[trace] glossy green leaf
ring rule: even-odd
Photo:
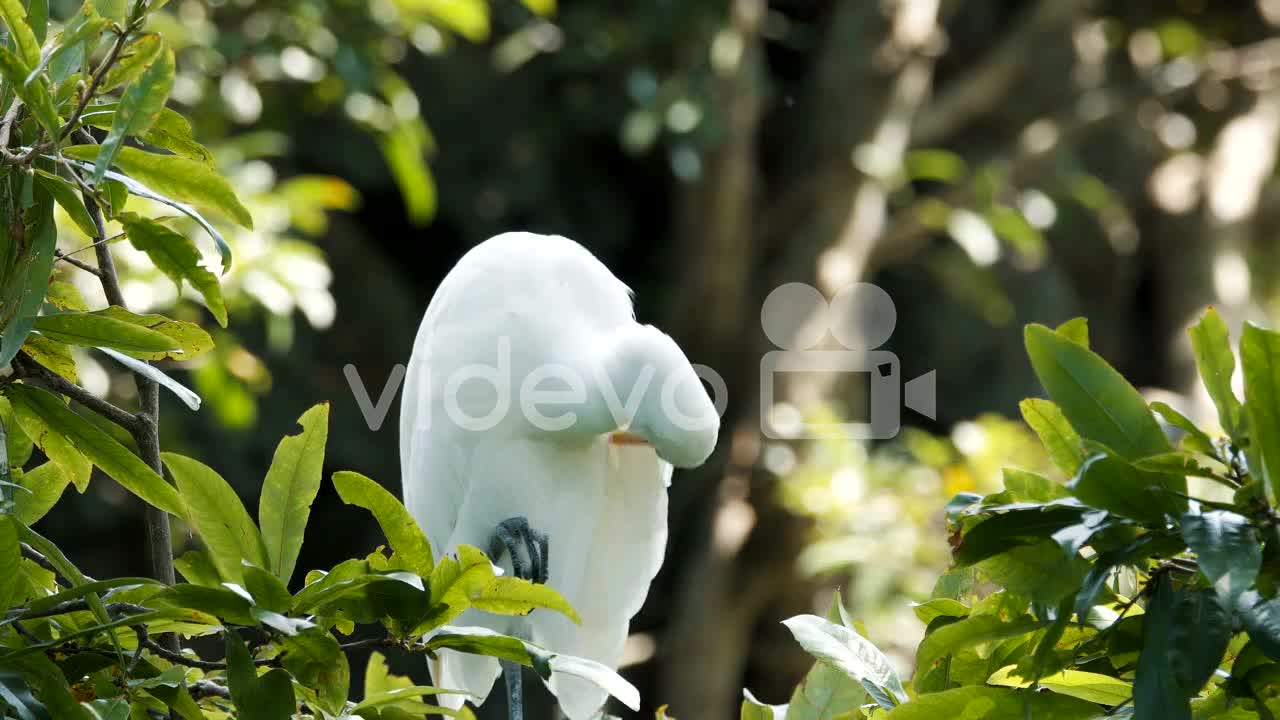
[[[407,560],[412,568],[424,577],[431,575],[434,568],[432,550],[428,539],[401,502],[374,481],[358,473],[343,471],[333,474],[333,482],[343,502],[368,509],[374,516],[391,546],[399,556]]]
[[[6,432],[6,441],[7,457],[12,468],[20,468],[26,465],[32,454],[34,444],[24,431],[14,415],[12,406],[6,397],[0,394],[0,422],[4,425]]]
[[[1201,319],[1188,330],[1196,362],[1204,385],[1217,409],[1222,427],[1232,438],[1243,439],[1245,432],[1244,411],[1232,388],[1232,379],[1235,369],[1235,359],[1231,349],[1228,329],[1222,318],[1213,308],[1209,308]]]
[[[290,720],[295,715],[296,705],[292,682],[288,673],[281,669],[274,669],[259,677],[253,663],[253,659],[244,643],[234,631],[224,632],[228,668],[227,680],[233,702],[238,710],[238,720]]]
[[[60,466],[81,493],[88,487],[92,469],[92,462],[79,450],[73,442],[50,425],[36,409],[27,405],[20,398],[14,397],[11,406],[16,420],[25,435],[34,440],[34,444],[54,462]]]
[[[1135,720],[1191,720],[1189,697],[1177,683],[1171,662],[1171,637],[1174,620],[1175,594],[1168,574],[1162,574],[1155,580],[1155,590],[1148,603],[1143,618],[1142,647],[1134,681]]]
[[[1186,500],[1160,491],[1164,489],[1176,491],[1180,480],[1185,491],[1185,477],[1141,471],[1122,459],[1105,455],[1095,455],[1086,461],[1068,485],[1073,495],[1087,505],[1107,510],[1117,515],[1150,524],[1161,523],[1166,513],[1179,514],[1185,510]]]
[[[1262,552],[1260,543],[1253,528],[1247,519],[1235,513],[1223,510],[1208,510],[1200,513],[1188,513],[1182,516],[1181,530],[1188,547],[1196,553],[1200,569],[1211,582],[1227,608],[1236,608],[1241,595],[1252,587],[1261,566]]]
[[[1240,352],[1245,381],[1245,399],[1253,436],[1251,460],[1256,456],[1261,462],[1261,467],[1255,469],[1266,482],[1275,498],[1280,491],[1280,335],[1246,322],[1241,338]]]
[[[1032,324],[1025,329],[1026,346],[1034,369],[1041,382],[1070,424],[1081,436],[1102,443],[1125,458],[1136,459],[1171,451],[1171,447],[1141,395],[1115,370],[1099,356],[1076,342],[1043,326]]]
[[[286,437],[279,443],[263,484],[259,507],[259,517],[268,560],[266,567],[285,583],[290,581],[301,547],[311,507],[320,488],[328,434],[329,404],[320,404],[305,412],[298,422],[302,429],[299,434]]]
[[[949,598],[936,598],[925,602],[912,605],[913,611],[922,624],[927,626],[935,619],[939,617],[947,617],[962,618],[970,615],[970,608],[956,600]]]
[[[234,489],[215,471],[196,460],[172,453],[163,453],[162,457],[190,509],[190,520],[209,549],[211,559],[224,580],[239,583],[243,581],[242,561],[261,567],[267,567],[265,548],[258,529],[246,511]]]
[[[1086,348],[1090,347],[1089,338],[1088,319],[1083,317],[1076,317],[1061,324],[1055,328],[1055,332]]]
[[[125,146],[120,149],[114,160],[114,165],[124,173],[169,198],[215,209],[229,217],[243,227],[251,229],[254,224],[249,211],[242,205],[228,181],[204,163],[176,155],[163,155],[151,153]],[[63,148],[63,155],[87,162],[97,161],[98,149],[97,145],[82,145]]]
[[[1210,437],[1187,417],[1167,404],[1157,401],[1150,404],[1151,409],[1158,414],[1167,422],[1185,433],[1182,445],[1190,450],[1212,456],[1214,452],[1214,444]]]
[[[136,456],[105,432],[72,411],[55,396],[45,391],[24,385],[10,386],[9,392],[16,411],[29,413],[39,418],[49,431],[59,434],[77,450],[128,490],[154,506],[179,517],[185,517],[187,510],[182,498],[175,489]]]
[[[89,347],[107,347],[127,352],[152,353],[165,353],[179,349],[178,344],[166,335],[147,328],[97,313],[84,313],[70,312],[56,315],[43,316],[37,319],[34,327],[47,337],[58,342]]]
[[[851,714],[867,701],[867,691],[860,682],[826,662],[817,661],[791,695],[786,712],[787,720],[833,720],[837,718],[858,717]]]
[[[171,151],[176,154],[214,166],[215,160],[211,152],[204,146],[195,140],[191,126],[187,119],[177,112],[167,107],[161,110],[148,130],[140,136],[144,143]],[[95,106],[83,116],[84,123],[103,129],[111,129],[117,104],[110,103]]]
[[[954,554],[956,564],[961,566],[973,564],[1006,551],[1016,545],[1034,544],[1049,538],[1062,529],[1080,522],[1083,509],[1073,507],[1051,506],[1051,507],[1009,511],[989,517],[966,532]]]
[[[228,318],[220,282],[214,273],[201,264],[202,256],[192,240],[160,223],[131,213],[124,213],[119,217],[131,243],[138,249],[146,253],[158,269],[171,279],[180,291],[184,280],[188,282],[202,294],[210,311],[221,327],[226,327]]]
[[[1231,614],[1222,607],[1214,590],[1182,588],[1176,591],[1170,635],[1168,639],[1170,651],[1169,662],[1177,685],[1188,698],[1195,697],[1209,680],[1222,662],[1233,634]]]
[[[1026,422],[1039,437],[1055,466],[1068,476],[1073,476],[1078,470],[1086,455],[1079,436],[1058,407],[1051,401],[1038,398],[1028,398],[1019,404],[1022,416]]]
[[[1083,559],[1066,555],[1055,540],[1048,540],[1037,544],[1017,546],[974,565],[993,582],[1015,594],[1046,605],[1055,605],[1064,595],[1074,592],[1080,585],[1085,575],[1087,564]]]
[[[173,51],[163,46],[156,58],[125,90],[114,115],[112,127],[101,143],[91,181],[95,186],[103,180],[107,171],[113,163],[126,137],[142,135],[151,128],[167,101],[173,86],[176,68]]]

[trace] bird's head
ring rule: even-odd
[[[650,325],[633,325],[617,333],[604,362],[611,387],[606,389],[605,401],[611,403],[628,431],[651,444],[659,456],[676,467],[687,468],[699,466],[709,457],[717,442],[720,420],[716,407],[688,359],[672,338]]]

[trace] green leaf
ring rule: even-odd
[[[936,663],[956,651],[976,645],[1027,635],[1043,627],[1044,623],[1025,615],[1008,620],[992,614],[977,614],[936,629],[927,635],[918,647],[916,665],[917,684]]]
[[[8,27],[19,58],[29,68],[35,67],[40,61],[40,44],[31,26],[28,22],[27,12],[20,0],[0,0],[0,17]]]
[[[975,566],[988,576],[992,581],[1013,593],[1046,605],[1055,605],[1064,595],[1074,592],[1082,582],[1087,564],[1082,558],[1067,556],[1054,540],[1048,540],[1034,545],[1016,546],[1005,552],[987,559]]]
[[[1167,404],[1159,401],[1150,403],[1150,407],[1168,423],[1181,430],[1186,434],[1181,444],[1188,449],[1211,456],[1215,451],[1213,442],[1209,436],[1189,419],[1181,413]]]
[[[1235,359],[1232,353],[1227,326],[1219,314],[1210,306],[1198,323],[1188,330],[1197,366],[1206,389],[1217,408],[1221,425],[1232,438],[1239,439],[1245,436],[1244,411],[1231,386],[1232,379],[1235,369]]]
[[[212,615],[227,622],[251,627],[258,625],[258,621],[252,613],[252,604],[244,595],[226,587],[212,587],[188,584],[177,584],[163,590],[149,599],[148,603],[156,606],[186,610]]]
[[[1023,720],[1028,717],[1037,720],[1091,720],[1101,713],[1096,704],[1068,696],[1051,693],[1024,692],[1007,688],[971,686],[922,695],[881,716],[881,720],[939,720],[943,718],[953,718],[967,720]]]
[[[343,502],[368,509],[374,516],[391,546],[398,556],[406,560],[420,576],[426,577],[431,575],[435,565],[429,541],[402,503],[373,480],[354,472],[342,471],[333,474],[333,482]]]
[[[280,579],[267,570],[251,565],[246,565],[242,568],[246,588],[254,598],[257,605],[278,613],[286,613],[292,603],[292,597]]]
[[[96,185],[102,181],[113,162],[126,137],[141,135],[151,128],[167,101],[174,82],[175,72],[175,62],[173,52],[165,46],[153,62],[126,88],[116,111],[111,129],[101,143],[91,182]]]
[[[1089,339],[1088,320],[1084,317],[1076,317],[1061,324],[1055,328],[1055,332],[1086,348],[1090,346]]]
[[[1142,646],[1134,681],[1135,720],[1191,720],[1189,697],[1177,683],[1171,662],[1171,631],[1173,626],[1175,596],[1168,573],[1163,573],[1155,581],[1155,591],[1147,605],[1143,619]]]
[[[63,343],[58,342],[38,333],[31,333],[21,349],[28,357],[44,367],[73,382],[78,383],[78,369],[70,347]]]
[[[158,60],[166,49],[166,45],[160,35],[153,33],[141,36],[127,44],[123,50],[118,61],[103,77],[100,87],[104,93],[136,80]]]
[[[292,575],[302,543],[311,507],[320,488],[328,433],[329,417],[329,404],[320,404],[305,412],[298,422],[302,429],[301,433],[283,438],[278,446],[263,484],[260,498],[259,517],[269,565],[265,566],[283,582],[288,583]]]
[[[173,281],[180,291],[185,279],[202,294],[211,313],[222,327],[227,327],[227,312],[220,283],[216,275],[201,264],[202,256],[192,240],[160,223],[131,213],[124,213],[119,218],[132,244],[139,250],[145,252],[155,265],[160,270]]]
[[[420,117],[398,122],[381,140],[381,150],[401,193],[409,219],[417,226],[427,225],[435,214],[437,201],[435,183],[424,157],[430,145],[428,130]]]
[[[216,587],[220,585],[221,579],[216,568],[209,558],[208,553],[202,550],[192,550],[175,559],[174,564],[177,571],[190,583],[211,587]]]
[[[92,469],[92,463],[76,447],[69,439],[52,428],[35,409],[28,406],[19,399],[15,398],[11,405],[14,416],[24,435],[34,440],[34,444],[52,461],[60,466],[80,492],[84,492],[88,485]]]
[[[970,613],[970,608],[956,600],[948,598],[936,598],[923,603],[913,604],[912,608],[918,619],[927,626],[935,619],[939,617],[947,617],[960,618],[967,617]]]
[[[245,228],[252,229],[253,223],[250,213],[240,202],[228,181],[204,163],[175,155],[158,155],[126,146],[120,149],[113,164],[128,176],[173,199],[210,207],[223,213]],[[81,145],[64,148],[63,154],[74,159],[91,162],[97,159],[98,145]]]
[[[23,473],[17,482],[29,492],[19,492],[15,494],[14,517],[23,524],[32,525],[44,517],[60,498],[65,488],[70,482],[70,476],[55,462],[46,462],[38,467]]]
[[[1117,678],[1097,673],[1074,670],[1065,670],[1054,674],[1036,679],[1036,684],[1052,692],[1077,698],[1102,705],[1117,706],[1126,703],[1133,695],[1131,684]],[[1010,665],[999,670],[986,680],[987,684],[1011,687],[1027,687],[1032,684],[1030,680],[1024,680],[1014,674],[1015,665]]]
[[[827,663],[859,682],[868,681],[889,690],[899,702],[906,702],[908,698],[902,683],[888,658],[869,641],[853,630],[830,622],[814,615],[798,615],[783,621],[800,645],[809,653],[819,660]]]
[[[1186,504],[1184,499],[1158,491],[1176,485],[1174,478],[1180,479],[1185,489],[1185,478],[1141,471],[1119,458],[1100,454],[1089,458],[1068,485],[1073,495],[1087,505],[1107,510],[1119,516],[1130,518],[1149,524],[1161,524],[1165,513],[1180,514],[1185,510]]]
[[[141,135],[141,140],[147,144],[168,150],[178,155],[199,161],[213,167],[216,161],[208,149],[195,140],[191,126],[187,119],[177,112],[167,107],[160,111],[151,127]],[[111,129],[118,104],[113,103],[93,106],[82,118],[86,124],[103,129]]]
[[[0,514],[0,609],[6,609],[15,604],[15,600],[20,600],[22,585],[19,569],[21,562],[21,553],[16,522],[13,516],[6,514]]]
[[[38,417],[47,428],[46,432],[56,433],[64,438],[77,450],[128,490],[152,505],[181,518],[186,517],[187,509],[182,498],[175,489],[136,456],[105,432],[72,411],[54,395],[45,391],[21,384],[9,387],[10,398],[17,412],[25,412]],[[38,445],[41,440],[33,434]]]
[[[179,349],[178,344],[171,338],[161,333],[101,314],[71,312],[39,317],[35,323],[35,329],[51,339],[58,342],[89,347],[107,347],[127,352],[150,353],[166,353]]]
[[[132,357],[144,360],[160,360],[164,359],[189,360],[196,358],[212,349],[215,345],[208,333],[194,323],[178,321],[156,314],[137,315],[115,305],[92,313],[92,314],[132,324],[158,333],[171,339],[177,349],[164,352],[129,352]]]
[[[61,123],[47,84],[43,77],[37,76],[28,83],[27,78],[32,67],[6,47],[0,47],[0,71],[16,93],[24,102],[50,137],[56,140],[60,135]],[[1,4],[12,0],[0,0]]]
[[[259,678],[253,663],[253,659],[244,643],[234,631],[226,631],[225,635],[228,686],[238,712],[238,720],[290,720],[295,715],[296,705],[292,682],[288,673],[281,669],[274,669]]]
[[[862,684],[826,662],[817,661],[791,695],[786,714],[787,720],[835,720],[839,718],[857,718],[856,711],[867,699],[867,691]]]
[[[1076,342],[1043,326],[1033,324],[1026,327],[1025,342],[1034,369],[1041,382],[1071,425],[1081,436],[1104,444],[1125,458],[1135,459],[1171,451],[1171,447],[1141,395],[1116,371],[1099,356]],[[1185,482],[1180,486],[1185,493]]]
[[[34,444],[19,424],[14,414],[12,406],[7,398],[0,394],[0,423],[4,426],[7,435],[6,440],[7,457],[11,468],[20,468],[26,465],[32,454]]]
[[[1030,398],[1022,401],[1019,405],[1023,419],[1039,437],[1055,466],[1068,476],[1073,476],[1085,459],[1085,452],[1079,436],[1058,407],[1052,401],[1036,398]]]
[[[33,220],[28,224],[10,226],[6,223],[0,223],[0,250],[10,243],[23,247],[9,234],[21,227],[26,239],[26,249],[11,262],[7,278],[0,286],[0,367],[8,365],[23,345],[30,332],[48,289],[53,266],[57,234],[51,202],[38,202],[27,214]]]
[[[190,520],[209,549],[211,559],[224,579],[232,582],[243,583],[242,561],[261,567],[267,567],[266,554],[260,533],[245,509],[234,489],[215,471],[196,460],[172,453],[163,453],[162,457],[190,510]]]
[[[29,83],[47,67],[54,68],[53,77],[55,83],[61,83],[67,77],[57,72],[64,60],[70,61],[75,59],[73,55],[85,53],[85,41],[101,32],[108,24],[108,20],[99,15],[92,0],[86,0],[80,7],[76,14],[65,25],[56,42],[54,51],[45,56],[40,64],[33,68],[27,78]],[[78,62],[68,63],[78,65]]]
[[[86,236],[91,238],[96,236],[96,227],[77,190],[70,182],[58,176],[37,168],[36,173],[36,179],[50,194],[54,199],[64,210],[75,224]]]
[[[1213,590],[1184,588],[1176,592],[1171,632],[1168,640],[1170,651],[1169,662],[1176,682],[1186,697],[1195,697],[1209,680],[1222,662],[1233,634],[1231,614],[1220,605]]]
[[[92,720],[91,716],[74,697],[67,680],[61,669],[51,660],[42,654],[33,653],[16,660],[7,661],[27,682],[36,698],[40,700],[51,716],[60,720]]]
[[[1048,506],[1046,507],[1011,511],[995,515],[981,522],[966,532],[954,554],[955,563],[960,566],[970,565],[1007,551],[1013,546],[1034,544],[1052,537],[1058,530],[1080,523],[1083,509],[1074,507]]]
[[[318,628],[284,638],[279,642],[284,651],[283,664],[304,687],[315,689],[320,709],[332,715],[339,715],[347,700],[350,677],[349,665],[345,654],[334,637],[326,631]]]
[[[1251,449],[1261,459],[1260,477],[1264,478],[1274,497],[1280,496],[1280,335],[1246,322],[1241,338],[1240,353],[1244,373],[1246,405],[1254,436]]]
[[[1262,551],[1254,530],[1245,517],[1223,510],[1210,510],[1200,513],[1188,513],[1182,516],[1181,530],[1188,547],[1196,553],[1200,569],[1210,581],[1228,609],[1238,608],[1239,598],[1253,586],[1261,566]]]

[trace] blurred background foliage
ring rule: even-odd
[[[248,497],[277,440],[314,401],[334,401],[329,461],[397,487],[396,404],[380,430],[366,426],[342,370],[352,364],[375,402],[396,363],[405,363],[423,310],[439,280],[469,246],[509,228],[569,235],[592,249],[637,292],[638,316],[675,334],[693,360],[713,366],[727,381],[729,403],[721,446],[709,466],[675,480],[668,563],[634,625],[627,670],[649,703],[670,703],[677,718],[731,717],[744,684],[765,702],[782,702],[809,662],[777,620],[825,606],[830,588],[843,585],[852,612],[905,669],[920,632],[909,603],[924,598],[949,560],[943,503],[957,492],[998,490],[1002,465],[1048,469],[1017,414],[1017,400],[1039,391],[1020,345],[1022,324],[1089,316],[1092,345],[1138,385],[1208,424],[1213,416],[1195,386],[1183,329],[1203,305],[1213,303],[1229,322],[1280,320],[1280,267],[1273,229],[1280,218],[1276,157],[1280,136],[1280,4],[1273,0],[651,0],[525,0],[172,0],[153,20],[179,52],[174,97],[254,213],[255,231],[227,231],[238,258],[225,284],[234,324],[217,336],[218,350],[186,369],[207,406],[197,415],[166,399],[164,446],[208,460]],[[873,281],[891,292],[898,328],[884,348],[900,355],[903,380],[937,369],[937,419],[904,413],[905,431],[894,441],[866,445],[765,441],[759,423],[760,306],[771,288],[792,281],[812,283],[829,297],[853,281]],[[110,483],[99,482],[42,523],[91,575],[143,574],[141,507]],[[368,546],[376,535],[322,491],[299,566],[320,567]],[[779,378],[776,399],[810,420],[854,415],[859,389],[834,377]],[[119,247],[130,305],[183,316],[199,306],[175,304],[173,284]],[[82,381],[97,393],[125,396],[132,386],[82,357]],[[856,338],[866,318],[836,316]],[[83,247],[84,237],[63,237],[64,252]],[[52,0],[53,14],[65,18],[71,4]]]

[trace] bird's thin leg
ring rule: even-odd
[[[504,551],[510,556],[514,576],[537,583],[545,583],[549,575],[549,536],[532,528],[525,517],[515,516],[499,523],[490,545],[490,558],[496,563]],[[514,661],[502,660],[501,665],[507,691],[509,720],[523,720],[522,666]],[[527,553],[528,565],[521,557],[519,548],[523,545]]]
[[[507,691],[508,713],[509,720],[523,720],[522,666],[517,662],[505,659],[500,661]]]

